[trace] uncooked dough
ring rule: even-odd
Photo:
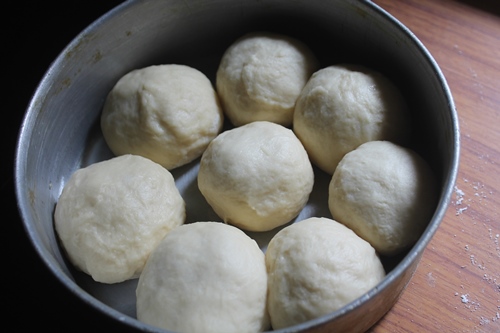
[[[137,318],[146,323],[177,332],[208,333],[261,332],[269,328],[269,317],[266,306],[267,284],[267,275],[263,253],[255,241],[238,228],[218,222],[196,222],[178,227],[167,235],[150,257],[139,280],[136,292],[137,298]]]
[[[306,204],[313,187],[314,175],[311,163],[303,146],[291,130],[278,124],[266,121],[256,121],[224,132],[212,141],[202,156],[198,176],[198,186],[204,197],[218,215],[226,222],[250,231],[267,231],[291,221]]]
[[[160,164],[169,170],[188,163],[199,157],[212,139],[221,131],[223,123],[223,113],[216,93],[209,79],[197,69],[183,65],[167,64],[147,67],[131,71],[120,79],[108,94],[101,117],[101,127],[106,142],[115,155],[132,154],[144,156]]]
[[[265,255],[266,265],[268,272],[268,285],[269,291],[268,306],[273,329],[279,329],[291,326],[314,319],[339,309],[350,302],[361,296],[377,285],[385,277],[385,272],[381,262],[372,246],[348,228],[336,221],[328,218],[312,217],[287,226],[281,230],[271,239]]]
[[[124,155],[93,164],[75,171],[65,185],[55,208],[55,228],[69,259],[77,268],[91,276],[96,281],[106,283],[115,283],[135,278],[140,274],[149,255],[163,237],[172,229],[184,223],[185,215],[185,204],[175,185],[174,180],[170,172],[158,164],[140,156]]]
[[[329,188],[329,207],[333,218],[345,224],[370,243],[380,253],[386,255],[394,255],[409,247],[418,239],[430,221],[436,205],[438,189],[435,176],[427,162],[414,151],[387,141],[372,141],[364,144],[346,155],[339,164],[333,175]]]
[[[368,68],[349,64],[326,67],[315,72],[304,88],[297,100],[293,123],[293,129],[306,148],[313,163],[329,174],[333,174],[338,163],[345,154],[365,142],[377,140],[387,140],[403,144],[408,139],[410,132],[410,121],[407,106],[400,92],[390,80],[381,74]]]
[[[227,49],[222,58],[216,76],[216,88],[221,99],[225,114],[236,127],[254,121],[262,120],[271,121],[286,126],[291,125],[296,100],[302,89],[313,72],[318,69],[318,62],[309,48],[303,43],[291,37],[273,33],[262,32],[246,34],[236,41]]]

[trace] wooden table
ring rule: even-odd
[[[454,98],[459,119],[461,134],[461,159],[455,191],[450,205],[440,227],[429,245],[413,278],[395,306],[370,332],[500,332],[500,105],[500,1],[416,0],[373,0],[405,25],[421,40],[440,66],[447,80]]]
[[[426,250],[416,273],[396,305],[370,332],[444,332],[500,332],[500,111],[500,0],[373,0],[412,30],[436,59],[449,83],[457,108],[461,129],[461,162],[454,195],[443,222]],[[10,194],[3,207],[8,207],[14,220],[4,218],[8,229],[4,234],[9,238],[4,256],[8,262],[3,264],[8,313],[3,315],[7,323],[14,324],[15,331],[38,331],[44,328],[57,332],[70,332],[78,328],[83,331],[124,332],[131,331],[83,302],[61,285],[44,265],[29,243],[17,213],[12,182],[13,174],[10,168],[3,177],[2,192]],[[11,56],[5,67],[13,73],[6,80],[8,88],[3,100],[12,106],[4,109],[7,118],[14,122],[3,129],[10,134],[6,141],[8,154],[12,157],[20,122],[31,94],[50,63],[75,35],[121,0],[94,1],[74,1],[68,6],[61,6],[54,1],[26,3],[20,2],[6,17],[8,24],[5,54]],[[27,62],[22,55],[30,55]]]

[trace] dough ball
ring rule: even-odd
[[[290,225],[281,230],[271,239],[265,255],[266,265],[268,272],[268,306],[273,329],[279,329],[302,323],[332,312],[353,301],[377,285],[385,276],[384,268],[373,247],[345,226],[333,220],[326,218],[313,217]]]
[[[201,72],[188,66],[171,64],[152,66],[131,71],[119,80],[107,96],[101,117],[101,127],[105,140],[115,155],[134,154],[146,157],[170,170],[190,162],[201,155],[210,141],[221,131],[223,123],[223,114],[215,91],[209,79]]]
[[[202,194],[214,210],[225,222],[250,231],[267,231],[291,221],[306,204],[313,187],[314,177],[313,169],[303,146],[291,130],[275,123],[264,121],[257,121],[224,132],[212,141],[202,156],[198,176],[198,185]]]
[[[177,228],[167,235],[150,257],[143,272],[140,276],[136,292],[137,298],[137,318],[145,323],[176,332],[209,333],[260,332],[269,328],[269,318],[266,305],[267,285],[267,276],[263,252],[251,238],[238,228],[218,222],[195,222]]]
[[[185,204],[175,185],[174,180],[169,171],[157,164],[143,157],[131,155],[123,155],[109,160],[96,163],[76,171],[65,184],[55,209],[55,228],[70,261],[80,270],[92,276],[95,281],[106,283],[115,283],[134,278],[140,274],[150,253],[170,230],[184,223],[185,215]]]
[[[409,138],[410,126],[409,113],[403,97],[391,81],[379,73],[363,67],[351,65],[340,65],[327,67],[315,72],[304,88],[298,99],[294,115],[293,129],[306,148],[313,163],[326,172],[332,174],[343,156],[363,143],[376,140],[386,140],[403,143]]]
[[[309,78],[318,67],[317,60],[309,48],[301,42],[295,39],[284,35],[263,32],[247,34],[236,41],[227,49],[222,58],[216,76],[216,87],[226,115],[236,127],[253,121],[264,120],[287,126],[291,126],[296,99]]]
[[[339,164],[332,178],[329,188],[329,207],[333,218],[353,229],[356,233],[369,242],[380,253],[386,255],[396,254],[412,245],[420,236],[430,221],[437,202],[437,183],[431,168],[421,157],[411,150],[387,141],[372,141],[364,144],[346,155]]]

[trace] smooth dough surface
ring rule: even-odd
[[[418,154],[411,150],[387,141],[372,141],[364,144],[346,155],[339,164],[332,177],[329,189],[329,208],[334,219],[345,224],[370,243],[379,253],[387,255],[394,255],[411,246],[421,235],[431,218],[437,203],[437,186],[436,179],[429,165]]]
[[[65,185],[57,203],[55,211],[55,229],[70,260],[77,268],[91,276],[96,281],[106,283],[115,283],[138,277],[149,255],[159,242],[170,230],[184,223],[185,215],[185,204],[176,187],[172,176],[169,171],[157,164],[143,157],[131,155],[124,155],[93,164],[74,172]]]
[[[313,163],[329,174],[333,174],[335,168],[343,156],[363,143],[376,140],[387,140],[400,143],[404,143],[410,135],[410,121],[407,106],[401,94],[391,81],[379,73],[368,68],[348,64],[323,68],[313,74],[298,98],[294,115],[293,128],[296,134],[303,143]]]
[[[254,121],[263,120],[275,122],[282,125],[289,126],[292,122],[296,99],[309,78],[318,67],[317,60],[309,48],[301,42],[288,36],[265,32],[247,34],[235,41],[226,51],[221,60],[216,76],[216,87],[226,114],[230,120],[236,127]]]
[[[178,227],[167,235],[150,257],[143,272],[140,276],[136,292],[137,298],[137,318],[143,322],[176,332],[207,333],[261,332],[269,328],[269,318],[266,305],[267,277],[264,254],[255,241],[238,228],[219,222],[195,222]]]
[[[132,154],[144,156],[160,164],[169,170],[188,163],[200,156],[210,141],[221,131],[223,123],[223,113],[216,93],[209,79],[201,72],[194,68],[182,65],[167,64],[146,67],[129,72],[120,79],[107,96],[101,117],[101,128],[107,144],[115,155]]]
[[[385,276],[385,272],[381,262],[372,246],[354,233],[353,231],[336,221],[328,218],[312,217],[287,226],[278,232],[270,241],[265,256],[268,273],[268,286],[269,290],[268,305],[273,330],[295,325],[316,318],[334,311],[353,301],[377,285]]]
[[[306,152],[301,143],[291,130],[275,123],[264,121],[257,121],[224,132],[212,141],[202,156],[198,176],[198,187],[209,204],[223,221],[249,231],[267,231],[291,221],[306,204],[313,187],[314,179],[313,169]]]

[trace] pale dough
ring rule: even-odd
[[[385,272],[381,262],[372,246],[348,228],[336,221],[328,218],[312,217],[287,226],[281,230],[271,239],[265,255],[266,265],[268,272],[268,285],[269,291],[268,306],[273,329],[279,329],[302,323],[332,312],[340,308],[361,296],[377,285],[385,276]]]
[[[294,115],[293,129],[306,148],[313,163],[329,174],[333,174],[338,163],[345,154],[365,142],[377,140],[388,140],[402,143],[406,141],[410,133],[410,124],[409,113],[405,102],[400,92],[392,82],[381,74],[368,68],[348,64],[332,66],[321,69],[313,74],[298,98]]]
[[[413,244],[420,236],[430,221],[437,203],[437,197],[438,189],[436,179],[428,163],[414,151],[387,141],[372,141],[364,144],[346,155],[339,164],[333,175],[329,189],[329,207],[333,218],[345,224],[370,243],[380,253],[386,255],[393,255],[399,253]]]
[[[96,281],[106,283],[115,283],[135,278],[140,274],[149,255],[163,237],[172,229],[182,224],[185,218],[185,204],[176,187],[171,173],[161,166],[143,157],[131,155],[124,155],[96,163],[78,170],[68,179],[58,200],[55,210],[55,229],[70,260],[77,268],[91,276]]]
[[[291,37],[273,33],[262,32],[247,34],[238,39],[227,49],[222,58],[216,76],[216,88],[221,99],[225,114],[236,127],[253,121],[262,120],[271,121],[287,126],[291,125],[296,100],[302,89],[311,75],[318,67],[317,60],[309,48],[301,42]]]
[[[267,285],[267,276],[263,252],[251,238],[238,228],[218,222],[196,222],[178,227],[167,235],[151,255],[139,280],[136,292],[137,298],[137,318],[146,323],[176,332],[207,333],[261,332],[269,328],[269,318],[266,305]]]
[[[132,154],[144,156],[160,164],[169,170],[188,163],[199,157],[212,139],[221,131],[223,123],[223,113],[216,93],[209,79],[197,69],[183,65],[167,64],[146,67],[129,72],[120,79],[107,96],[101,117],[101,128],[107,144],[115,155]]]
[[[250,231],[267,231],[291,221],[307,203],[314,181],[313,169],[303,146],[291,130],[278,124],[266,121],[256,121],[224,132],[212,141],[202,156],[198,176],[198,185],[201,192],[213,209],[225,222]]]

